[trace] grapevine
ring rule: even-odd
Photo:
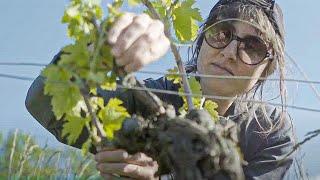
[[[122,0],[115,0],[112,4],[108,4],[108,13],[105,17],[100,0],[72,0],[63,15],[62,22],[67,24],[69,37],[73,39],[73,43],[62,48],[62,54],[59,61],[49,65],[43,70],[42,74],[45,78],[44,94],[51,96],[52,109],[57,120],[64,121],[62,136],[66,137],[69,144],[75,143],[85,127],[90,135],[82,146],[83,153],[87,153],[92,145],[98,149],[106,145],[110,145],[126,149],[129,153],[145,152],[160,163],[159,173],[175,173],[177,179],[200,179],[213,177],[224,171],[233,179],[243,179],[240,154],[237,150],[237,126],[219,116],[216,111],[217,105],[212,101],[201,98],[183,97],[184,106],[180,108],[179,118],[173,107],[163,102],[154,94],[146,90],[142,91],[132,90],[136,99],[144,104],[150,111],[147,115],[135,114],[130,114],[121,100],[115,97],[107,101],[99,94],[97,90],[112,91],[117,91],[117,82],[129,88],[133,86],[144,87],[132,74],[127,74],[122,68],[117,66],[111,52],[111,47],[107,42],[108,31],[117,18],[123,14],[120,10],[124,3]],[[195,39],[199,28],[197,23],[203,21],[199,9],[194,7],[195,0],[128,0],[129,5],[145,5],[146,11],[151,17],[161,20],[165,25],[165,33],[171,42],[189,43]],[[180,86],[180,92],[200,94],[201,90],[199,82],[194,78],[189,78],[185,76],[172,75],[167,78]],[[182,59],[175,44],[171,43],[171,48],[177,63],[177,68],[168,71],[185,74]],[[182,159],[186,156],[191,158],[187,160]],[[170,30],[173,26],[174,36]],[[178,142],[183,142],[181,147]],[[184,164],[189,164],[188,168]],[[180,169],[185,169],[184,173]]]

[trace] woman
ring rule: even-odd
[[[284,75],[284,31],[281,10],[273,1],[255,0],[220,0],[213,8],[200,33],[193,50],[193,55],[188,67],[193,71],[202,74],[232,76],[249,76],[253,79],[228,79],[200,78],[200,83],[204,94],[210,95],[230,97],[230,100],[213,99],[218,105],[218,113],[222,116],[227,116],[234,121],[240,123],[241,130],[240,137],[240,147],[248,164],[243,167],[246,179],[282,179],[292,163],[292,157],[287,158],[281,165],[277,164],[291,149],[294,144],[294,139],[291,121],[284,108],[279,109],[270,106],[252,103],[248,100],[254,99],[259,88],[263,95],[264,81],[257,79],[261,77],[267,77],[278,69],[280,73],[280,93],[283,104],[285,101],[285,88],[283,83]],[[163,25],[160,21],[154,20],[146,15],[125,14],[116,22],[110,31],[108,41],[113,47],[112,52],[116,58],[117,64],[124,67],[127,72],[137,71],[147,64],[158,59],[166,53],[169,47],[169,42],[163,32]],[[155,175],[158,169],[157,163],[143,153],[132,155],[123,150],[106,148],[96,154],[97,167],[103,177],[110,179],[113,173],[136,179],[158,179]],[[43,79],[39,76],[29,90],[26,101],[26,105],[29,111],[36,119],[62,142],[66,142],[61,136],[62,121],[56,121],[50,109],[50,97],[43,96]],[[124,100],[126,105],[130,112],[138,111],[141,105],[131,96],[130,92],[124,92],[118,91],[113,93],[100,90],[100,94],[107,99],[113,96],[117,96]],[[147,87],[177,91],[178,87],[164,77],[157,80],[149,79],[145,81]],[[181,98],[177,96],[158,94],[162,100],[174,105],[177,110],[182,104]],[[80,138],[73,146],[80,147],[83,142]],[[59,55],[55,57],[54,62],[59,61]],[[86,137],[87,133],[83,132],[81,136]]]

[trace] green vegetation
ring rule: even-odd
[[[1,132],[0,135],[0,179],[100,179],[99,172],[95,169],[96,165],[92,154],[82,155],[81,151],[73,148],[64,148],[58,149],[50,148],[47,144],[42,147],[38,144],[32,136],[22,133],[17,130],[9,133],[6,138]]]

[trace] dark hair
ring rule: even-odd
[[[284,45],[284,36],[285,32],[284,29],[283,16],[282,11],[278,4],[276,4],[274,0],[219,0],[214,6],[211,10],[209,16],[205,21],[200,27],[200,32],[195,42],[195,47],[194,45],[187,51],[193,55],[189,56],[187,66],[187,72],[191,72],[196,70],[195,63],[197,61],[200,50],[204,39],[204,35],[203,30],[209,26],[223,19],[230,18],[238,18],[244,12],[238,9],[249,6],[262,10],[267,17],[277,35],[279,36]],[[254,16],[254,14],[249,12],[250,15]]]
[[[266,77],[274,73],[275,69],[279,69],[280,79],[280,94],[282,105],[282,114],[285,115],[286,111],[285,107],[286,101],[286,90],[284,82],[285,71],[284,50],[284,28],[283,17],[281,9],[274,1],[268,0],[220,0],[212,9],[209,16],[201,26],[196,41],[188,50],[188,60],[186,68],[187,73],[196,72],[197,70],[197,61],[204,38],[204,30],[215,23],[225,19],[244,18],[247,22],[255,21],[261,28],[259,29],[265,29],[265,32],[267,39],[271,44],[274,51],[274,59],[268,65],[262,75],[262,77]],[[253,93],[253,98],[255,96],[258,89],[260,89],[260,98],[262,101],[263,88],[265,81],[259,80],[250,93]],[[280,128],[283,124],[282,120],[274,126],[270,119],[266,114],[266,118],[270,125],[270,129],[263,130],[263,133],[269,133]],[[244,94],[243,98],[249,98],[248,94]],[[241,102],[241,99],[236,101]]]

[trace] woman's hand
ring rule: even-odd
[[[164,26],[162,22],[158,20],[154,20],[150,18],[148,14],[142,14],[138,15],[130,13],[124,13],[115,23],[108,33],[108,43],[112,45],[112,53],[116,58],[116,63],[120,66],[124,66],[125,72],[132,72],[137,71],[146,65],[158,59],[164,55],[167,51],[170,45],[170,42],[164,33]]]
[[[95,155],[95,159],[97,163],[97,168],[103,178],[110,180],[113,176],[112,174],[122,175],[120,176],[128,177],[128,179],[151,180],[159,179],[154,175],[158,170],[158,165],[156,161],[152,161],[154,160],[143,153],[139,153],[132,155],[128,154],[126,151],[118,149],[106,149],[106,148],[101,151]]]

